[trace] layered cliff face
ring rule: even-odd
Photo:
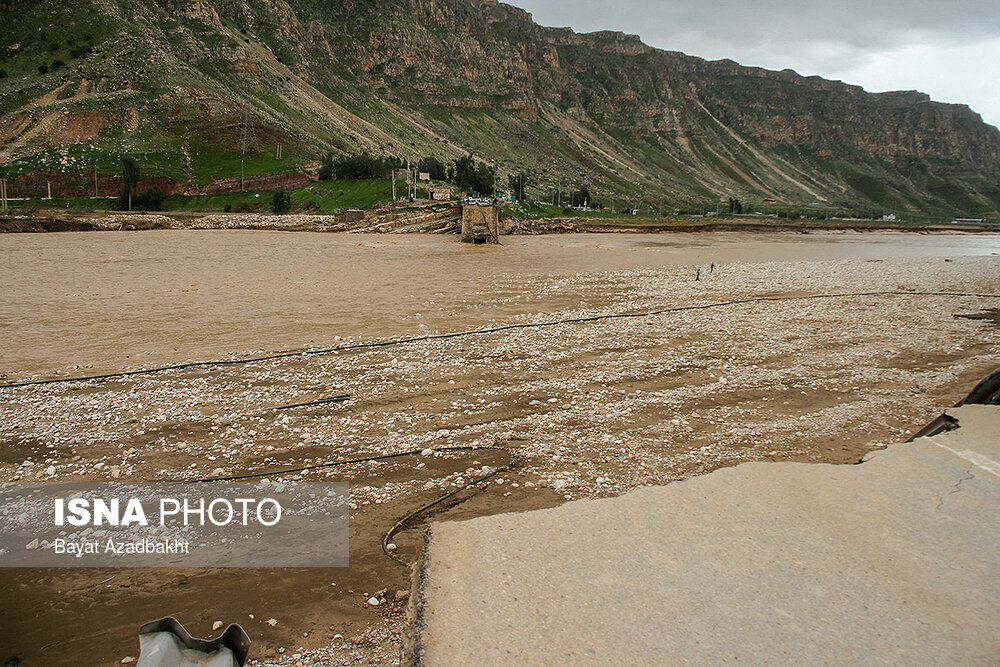
[[[586,34],[536,25],[525,11],[488,0],[158,0],[93,0],[86,4],[46,0],[27,29],[31,39],[5,37],[6,89],[0,93],[0,157],[23,168],[61,150],[72,159],[100,158],[124,150],[147,154],[174,178],[205,179],[205,157],[239,149],[246,116],[261,147],[282,143],[294,154],[312,158],[326,150],[349,152],[364,148],[413,157],[434,154],[448,159],[470,151],[499,163],[501,171],[529,171],[538,186],[586,183],[597,190],[683,206],[730,196],[934,214],[989,215],[1000,210],[1000,133],[964,106],[937,104],[918,92],[870,95],[857,87],[796,74],[743,67],[731,61],[712,62],[648,47],[635,37],[610,32]],[[41,75],[33,63],[59,53],[86,31],[91,51]],[[0,18],[9,19],[27,2],[14,2]]]

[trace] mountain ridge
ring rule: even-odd
[[[431,154],[449,160],[469,152],[498,163],[501,172],[529,172],[537,197],[557,185],[587,184],[599,192],[681,207],[731,196],[753,201],[770,198],[792,203],[828,202],[833,205],[913,214],[995,216],[1000,208],[1000,132],[965,105],[935,102],[916,90],[869,94],[858,86],[782,70],[747,67],[727,59],[713,61],[645,45],[638,36],[614,31],[583,33],[537,25],[526,10],[491,0],[411,0],[319,2],[315,0],[93,0],[83,3],[43,0],[34,23],[21,21],[32,38],[2,43],[8,87],[0,96],[0,159],[11,172],[30,168],[78,169],[89,160],[101,171],[113,170],[117,153],[141,154],[148,170],[191,185],[232,173],[248,116],[255,136],[252,172],[307,169],[325,151],[343,154],[364,150],[416,158]],[[33,73],[31,66],[86,47],[76,35],[90,34],[90,51],[53,72]],[[264,159],[280,142],[294,161]],[[26,2],[14,0],[0,10],[10,20]],[[80,6],[105,19],[99,23],[81,16]]]

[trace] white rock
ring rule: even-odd
[[[422,456],[431,456],[434,454],[434,450],[430,448],[425,448],[421,453]]]
[[[223,627],[224,623],[220,620],[216,620],[213,624],[212,627],[212,631],[217,630]]]
[[[27,544],[25,547],[26,550],[33,550],[38,548],[39,544],[39,540],[36,538]]]
[[[266,621],[266,622],[269,626],[274,627],[278,624],[277,620],[273,618],[271,618]]]
[[[376,606],[380,603],[379,602],[378,598],[374,597],[370,597],[367,601],[367,604],[371,606]]]

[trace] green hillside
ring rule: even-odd
[[[364,151],[413,159],[435,155],[446,162],[469,153],[497,164],[503,183],[508,173],[528,173],[530,194],[543,199],[559,184],[566,190],[586,184],[598,197],[612,193],[657,206],[684,208],[735,197],[750,203],[771,199],[796,207],[817,202],[844,208],[922,215],[1000,216],[1000,133],[963,105],[938,104],[919,93],[868,94],[856,86],[656,50],[620,32],[586,34],[538,26],[521,9],[485,0],[389,0],[384,2],[297,0],[45,0],[0,2],[0,21],[16,28],[0,35],[0,171],[24,191],[54,180],[60,193],[86,195],[95,175],[110,188],[121,169],[121,155],[135,155],[145,175],[178,194],[229,178],[314,172],[323,153],[348,154]]]

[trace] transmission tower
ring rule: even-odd
[[[249,107],[245,105],[242,130],[240,142],[241,150],[241,191],[244,191],[245,172],[244,167],[245,157],[249,149],[256,148],[257,142],[256,132],[254,126]]]

